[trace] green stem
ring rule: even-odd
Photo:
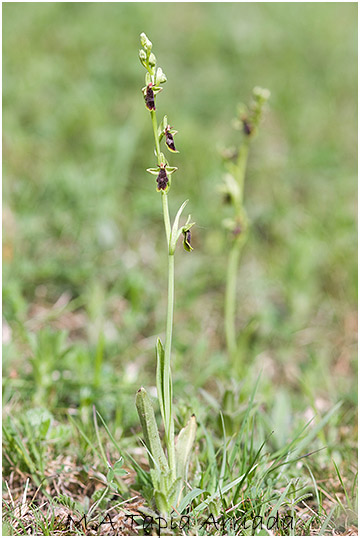
[[[161,151],[160,150],[160,146],[158,134],[158,130],[156,114],[154,110],[151,110],[150,112],[152,123],[154,135],[156,151],[158,161],[158,165],[160,165],[160,155]]]
[[[164,396],[165,402],[165,416],[166,414],[165,424],[166,442],[169,461],[169,465],[172,475],[174,481],[176,477],[175,448],[174,439],[174,424],[172,410],[172,390],[171,367],[171,349],[173,324],[174,302],[174,254],[168,254],[168,297],[167,310],[166,333],[164,356],[164,384],[165,392]]]
[[[237,273],[241,251],[244,242],[240,236],[234,242],[229,254],[227,272],[225,307],[225,329],[227,346],[229,355],[232,362],[234,361],[236,354],[237,347],[236,330],[236,297],[237,277]]]
[[[225,330],[228,353],[231,361],[234,364],[237,354],[236,321],[236,300],[237,274],[240,256],[247,234],[245,229],[234,241],[228,259],[226,288],[225,305]],[[237,169],[236,178],[240,188],[240,200],[239,204],[236,208],[237,217],[243,217],[244,214],[243,201],[245,176],[247,164],[249,148],[249,143],[246,138],[241,147],[236,165]]]
[[[162,199],[163,213],[164,221],[166,236],[168,246],[168,250],[170,253],[171,225],[168,204],[168,196],[166,192],[162,191]]]
[[[170,253],[171,233],[171,224],[168,203],[168,196],[166,192],[161,192],[162,200],[163,214],[168,250],[168,291],[167,312],[166,331],[164,355],[164,371],[162,376],[164,385],[164,408],[162,412],[165,430],[165,440],[167,449],[169,466],[172,475],[172,479],[176,480],[175,442],[174,441],[174,422],[172,412],[172,390],[171,367],[171,350],[173,323],[174,301],[174,253]],[[155,111],[150,111],[152,122],[157,157],[159,166],[161,160],[160,155],[161,155],[156,114]]]
[[[249,143],[247,138],[243,143],[240,149],[238,158],[237,163],[237,178],[240,188],[241,195],[240,200],[241,198],[241,205],[243,201],[244,189],[245,175],[247,164],[249,148]]]

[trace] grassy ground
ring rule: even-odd
[[[193,234],[194,253],[176,252],[176,302],[173,367],[177,425],[181,426],[194,411],[199,425],[188,481],[194,498],[188,497],[191,528],[162,530],[170,534],[267,534],[265,519],[279,513],[282,524],[271,530],[277,534],[356,534],[356,330],[357,326],[356,193],[357,5],[346,3],[227,3],[223,4],[5,3],[3,7],[3,287],[3,456],[4,534],[142,534],[154,531],[144,529],[144,515],[156,517],[140,471],[136,475],[130,459],[147,468],[133,394],[142,384],[151,391],[155,384],[154,342],[164,331],[166,303],[166,258],[160,199],[145,168],[153,166],[151,124],[142,101],[143,71],[137,57],[139,34],[145,30],[168,77],[158,108],[179,131],[177,142],[180,152],[172,161],[178,168],[171,193],[172,214],[186,197],[197,224]],[[227,240],[221,225],[224,215],[217,189],[222,173],[220,148],[237,143],[231,123],[238,101],[247,100],[255,84],[271,89],[270,107],[252,149],[246,181],[246,207],[252,223],[251,235],[244,251],[238,281],[238,323],[243,366],[236,374],[227,367],[223,319]],[[248,520],[247,529],[215,526],[209,515]],[[295,519],[295,529],[283,523],[286,515]],[[117,473],[107,473],[110,461]],[[75,524],[86,513],[88,521]]]

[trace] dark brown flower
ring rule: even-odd
[[[158,185],[157,189],[160,191],[161,190],[165,190],[167,187],[169,179],[168,178],[166,171],[165,166],[161,166],[160,169],[159,173],[156,180]]]
[[[243,126],[244,134],[248,136],[250,136],[251,135],[253,131],[253,127],[251,123],[246,119],[243,119]]]
[[[173,135],[169,130],[170,129],[166,129],[165,133],[166,139],[166,144],[169,150],[175,152],[177,152],[174,142]]]
[[[146,107],[150,110],[154,110],[156,109],[155,105],[155,101],[154,92],[152,88],[152,83],[151,83],[147,86],[146,91],[145,99]]]

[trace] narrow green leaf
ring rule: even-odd
[[[229,464],[230,468],[232,468],[236,456],[239,450],[244,432],[249,419],[250,413],[254,409],[254,400],[260,379],[260,375],[259,375],[256,382],[248,403],[248,404],[237,439],[229,459]]]
[[[338,402],[333,408],[329,410],[324,417],[320,420],[318,424],[311,429],[309,431],[305,438],[300,441],[296,447],[293,453],[294,454],[298,453],[305,449],[310,443],[318,434],[336,411],[342,406],[342,402]]]
[[[162,492],[158,491],[154,491],[155,502],[158,509],[161,514],[166,515],[170,510],[171,506],[169,506],[168,500]]]
[[[188,506],[189,506],[194,499],[203,493],[208,493],[204,490],[199,488],[194,488],[194,489],[187,493],[187,494],[183,499],[179,505],[177,509],[180,515]]]
[[[117,450],[120,455],[121,453],[120,447],[119,445],[112,434],[104,420],[100,413],[97,410],[96,412],[97,416],[99,417],[110,439],[113,445]]]
[[[175,448],[176,460],[177,476],[185,480],[186,473],[191,451],[195,440],[196,435],[197,425],[195,415],[192,415],[184,428],[179,433]]]
[[[320,530],[318,534],[320,536],[324,536],[327,528],[331,519],[336,508],[336,506],[334,506],[330,511],[330,512],[325,519]]]
[[[146,445],[153,459],[149,458],[150,467],[154,467],[154,461],[161,473],[169,473],[169,467],[164,452],[162,448],[157,426],[153,407],[145,389],[143,387],[136,393],[136,405],[140,420]]]
[[[206,508],[207,508],[210,502],[218,498],[225,493],[230,490],[243,480],[245,475],[243,474],[236,479],[224,486],[221,491],[217,488],[216,492],[199,505],[196,507],[195,512],[201,512]],[[250,470],[253,471],[257,466],[256,464],[256,466]]]
[[[336,471],[338,477],[344,492],[348,505],[351,506],[351,502],[349,498],[347,490],[345,486],[339,470],[337,465],[334,459],[332,459],[332,461]]]
[[[109,483],[113,481],[114,477],[114,473],[113,469],[110,468],[107,474],[107,482]]]
[[[227,458],[226,434],[225,425],[223,415],[224,414],[220,413],[223,431],[223,453],[222,462],[219,480],[219,488],[221,491],[225,474],[225,473]]]
[[[293,482],[291,479],[289,483],[275,504],[272,509],[269,515],[269,518],[274,516],[279,510],[279,509],[283,503],[288,492],[290,488],[293,484]]]

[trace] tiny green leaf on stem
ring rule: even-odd
[[[174,220],[173,226],[172,229],[172,233],[173,237],[175,237],[177,233],[179,224],[179,220],[181,215],[189,200],[185,200],[179,209]]]
[[[181,235],[181,229],[179,232],[179,220],[183,211],[186,206],[189,200],[185,200],[179,209],[175,217],[171,233],[170,245],[169,246],[169,251],[173,253],[175,250],[176,244],[180,235]]]

